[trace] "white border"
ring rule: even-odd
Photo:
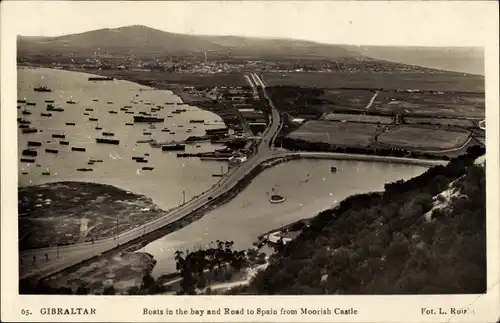
[[[369,322],[439,322],[443,321],[484,322],[493,322],[499,319],[500,288],[499,262],[500,258],[499,245],[499,136],[498,21],[498,2],[485,2],[469,3],[475,16],[467,24],[470,34],[464,36],[473,36],[475,42],[484,43],[486,58],[486,116],[488,128],[486,141],[487,145],[487,203],[488,293],[484,295],[420,296],[305,296],[265,297],[261,296],[221,297],[200,296],[192,297],[172,297],[150,296],[142,297],[120,296],[17,296],[18,283],[17,262],[17,223],[16,219],[17,197],[16,154],[17,156],[15,119],[16,93],[16,66],[15,45],[16,25],[30,22],[18,16],[9,16],[9,2],[4,0],[1,5],[1,111],[1,215],[1,321],[59,321],[63,322],[78,321],[111,321],[120,322],[143,321],[148,322],[171,321],[194,321],[297,322],[311,321],[324,322],[336,321]],[[358,310],[358,315],[344,316],[251,316],[247,315],[227,316],[142,316],[143,307],[160,309],[193,308],[201,309],[230,307],[235,309],[276,308],[299,309],[305,306],[312,308],[325,307],[354,308]],[[456,15],[457,2],[435,4],[427,1],[420,4],[427,7],[429,15],[440,15],[442,24],[435,28],[446,28],[447,22],[458,17],[470,18]],[[40,307],[67,307],[95,307],[98,314],[94,316],[40,316]],[[431,308],[468,307],[474,311],[472,315],[450,317],[421,315],[422,307]],[[383,5],[388,3],[381,2],[380,11],[370,13],[382,20],[390,18],[384,15]],[[439,40],[436,35],[429,35],[428,45],[432,45]],[[24,316],[20,313],[22,309],[31,311],[32,315]],[[79,12],[92,20],[92,14]],[[101,2],[95,2],[95,6],[99,6]]]

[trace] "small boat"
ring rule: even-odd
[[[36,133],[38,132],[38,129],[34,128],[26,128],[28,129],[23,129],[22,132],[23,134]]]
[[[38,147],[36,146],[41,146],[42,144],[41,142],[33,141],[28,141],[27,144],[29,146]]]
[[[96,125],[95,130],[102,130],[102,127],[97,126]]]
[[[65,137],[65,135],[63,134],[52,134],[52,138],[59,138],[64,139]]]
[[[78,168],[77,171],[86,172],[93,171],[93,169],[91,168]]]
[[[143,154],[146,156],[150,156],[150,154],[148,153]]]
[[[176,126],[179,128],[183,128],[185,126],[181,125]]]
[[[94,111],[94,109],[92,108],[86,108],[85,111]]]
[[[117,114],[118,112],[117,111],[109,110],[108,113],[111,114]]]
[[[17,103],[26,103],[26,100],[24,99],[19,99],[18,98]]]
[[[20,162],[27,163],[34,163],[35,161],[35,159],[26,158],[22,158],[21,157]]]
[[[129,126],[133,126],[135,124],[131,123],[125,123],[125,125]]]
[[[71,126],[75,126],[75,123],[73,122],[67,122],[66,125]]]
[[[50,172],[48,171],[43,171],[45,172],[40,173],[45,176],[49,176],[50,174]]]
[[[200,120],[202,119],[198,120],[193,119],[189,121],[191,122],[189,123],[203,123],[206,121],[204,120]]]
[[[102,135],[105,136],[114,136],[114,133],[110,132],[103,132]]]
[[[45,152],[48,153],[58,154],[58,150],[54,149],[45,149]]]
[[[114,139],[100,138],[96,138],[96,143],[100,143],[109,144],[119,145],[119,140]]]
[[[333,173],[337,172],[337,168],[332,166],[330,169],[331,172]]]
[[[69,104],[76,104],[76,101],[72,100],[67,100],[66,103]]]
[[[89,121],[98,121],[98,118],[91,117],[90,116]]]
[[[137,140],[136,143],[152,143],[156,141],[153,139],[147,139],[145,140]]]
[[[47,117],[51,117],[53,115],[50,113],[41,113],[41,116]]]
[[[67,141],[60,141],[59,144],[64,145],[69,145],[69,142]]]
[[[76,151],[85,152],[86,150],[86,148],[74,147],[71,148],[72,151]]]
[[[155,168],[153,167],[142,167],[142,170],[146,170],[151,171]]]
[[[54,103],[54,100],[45,100],[45,103]]]
[[[128,111],[128,109],[126,108],[120,108],[121,111]]]
[[[29,111],[25,111],[27,110],[21,112],[23,113],[21,114],[25,115],[29,115],[33,114]]]
[[[26,156],[35,157],[37,156],[37,151],[35,150],[30,149],[26,149],[22,151],[22,156]]]
[[[132,108],[132,106],[128,105],[126,105],[122,108],[127,109]]]
[[[34,88],[34,91],[37,92],[52,92],[52,89],[51,89],[44,85],[45,86],[39,86]]]
[[[27,102],[26,105],[29,106],[36,106],[36,103],[34,102]]]
[[[200,145],[196,145],[196,148],[200,148],[202,146]]]

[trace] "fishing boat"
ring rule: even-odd
[[[48,88],[47,86],[43,85],[44,86],[39,86],[34,88],[34,91],[37,92],[52,92],[52,89]]]

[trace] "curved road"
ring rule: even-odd
[[[138,238],[144,234],[157,230],[171,223],[184,217],[207,204],[210,198],[215,198],[229,191],[249,173],[261,163],[275,157],[270,145],[281,128],[281,116],[270,100],[265,88],[265,83],[253,72],[251,77],[269,103],[271,110],[270,123],[262,135],[255,154],[249,157],[247,161],[238,166],[233,168],[212,188],[168,213],[164,216],[124,232],[114,237],[97,241],[93,243],[88,242],[65,246],[26,250],[21,252],[20,279],[31,277],[42,277],[71,266],[107,251],[117,246]]]

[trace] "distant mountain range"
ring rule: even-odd
[[[167,32],[143,26],[134,25],[112,29],[102,29],[75,34],[53,37],[18,36],[17,44],[19,56],[39,53],[59,55],[71,54],[91,55],[97,52],[102,54],[119,55],[202,55],[204,51],[211,57],[227,57],[230,53],[231,57],[252,59],[291,58],[353,59],[371,58],[407,64],[453,71],[484,75],[484,56],[482,48],[375,47],[371,46],[334,45],[301,40],[287,39],[271,39],[234,36],[209,36],[180,34]]]

